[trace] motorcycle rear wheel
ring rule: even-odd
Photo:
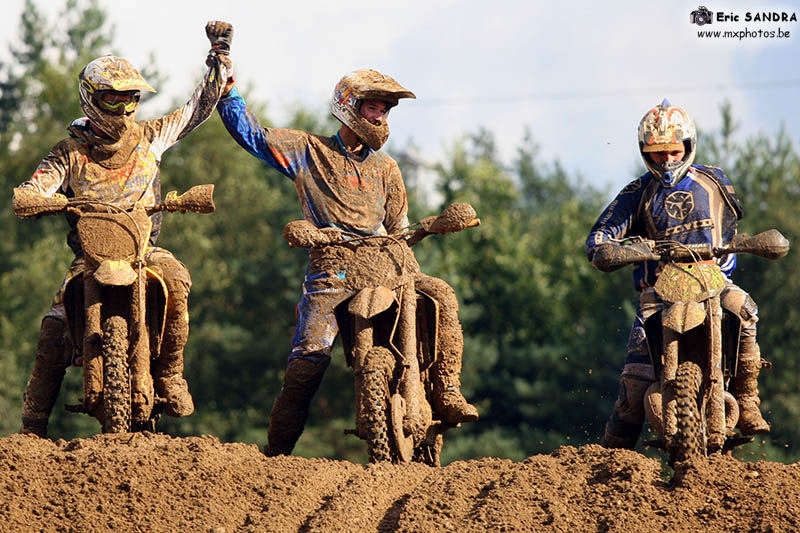
[[[111,316],[103,324],[102,356],[103,360],[103,410],[104,414],[103,433],[122,433],[130,431],[131,423],[131,393],[130,378],[127,353],[128,349],[128,332],[127,323],[121,316]]]
[[[677,426],[677,430],[674,436],[670,452],[670,458],[672,463],[684,461],[703,455],[702,432],[703,424],[701,418],[701,411],[698,405],[700,400],[701,370],[694,362],[686,361],[680,364],[676,372],[675,383],[675,391]]]

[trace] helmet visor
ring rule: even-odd
[[[137,90],[133,91],[98,91],[95,98],[99,108],[108,113],[120,115],[132,112],[138,105],[140,98],[140,91]]]
[[[663,143],[659,144],[646,145],[642,147],[642,152],[653,152],[668,151],[679,150],[685,147],[683,143]]]

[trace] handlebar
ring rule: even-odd
[[[431,234],[443,234],[459,231],[480,225],[480,221],[471,205],[464,203],[454,203],[449,206],[438,216],[430,216],[411,226],[405,230],[392,235],[378,236],[364,236],[344,233],[340,230],[335,228],[318,228],[308,221],[302,220],[289,222],[284,229],[283,236],[292,248],[314,248],[346,242],[355,242],[359,240],[377,238],[389,238],[397,240],[405,240],[408,245],[412,246]]]
[[[114,209],[120,211],[130,211],[137,205],[120,206],[99,200],[82,197],[68,198],[60,194],[56,194],[51,197],[45,197],[33,189],[14,188],[13,207],[14,213],[21,218],[63,214],[74,210],[78,211],[93,207]],[[187,211],[198,213],[211,213],[216,209],[213,200],[214,184],[193,186],[183,194],[179,196],[176,191],[172,191],[167,194],[163,203],[144,208],[148,215],[161,211],[185,213]]]
[[[637,239],[620,244],[616,243],[605,243],[596,250],[593,262],[599,269],[609,271],[631,264],[649,261],[674,262],[692,262],[712,259],[730,254],[747,253],[772,260],[784,257],[790,249],[790,242],[777,230],[771,229],[755,235],[737,234],[731,242],[719,247],[713,247],[708,243],[686,244],[671,240],[659,240]]]

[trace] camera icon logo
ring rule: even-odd
[[[714,13],[710,11],[704,6],[699,6],[697,10],[692,11],[690,14],[690,23],[700,26],[707,24],[711,24],[713,21]]]

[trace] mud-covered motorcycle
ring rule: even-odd
[[[432,410],[433,385],[430,373],[437,358],[437,331],[439,304],[430,296],[415,288],[415,277],[421,273],[410,247],[428,235],[449,233],[480,225],[474,209],[467,204],[452,204],[439,216],[428,217],[406,231],[394,235],[365,237],[346,233],[334,238],[306,221],[289,222],[283,233],[290,246],[310,248],[311,260],[326,264],[327,268],[340,274],[336,278],[344,298],[334,309],[343,344],[347,363],[353,370],[355,386],[356,428],[344,431],[366,441],[369,461],[419,462],[437,466],[443,443],[442,433],[456,426],[442,422]]]
[[[77,219],[76,228],[85,259],[82,270],[69,279],[64,290],[64,301],[73,360],[83,368],[83,397],[80,404],[65,406],[70,411],[90,414],[100,422],[104,433],[154,430],[165,401],[156,394],[150,365],[158,354],[165,326],[168,293],[165,281],[158,272],[144,265],[152,224],[149,216],[159,211],[209,213],[214,210],[213,185],[199,185],[180,196],[174,191],[167,194],[164,203],[149,208],[139,204],[126,208],[87,198],[72,198],[60,205],[55,205],[32,190],[16,189],[14,199],[16,209],[24,210],[27,216],[64,214]]]
[[[734,432],[740,411],[736,398],[729,390],[737,373],[741,317],[723,307],[720,296],[728,282],[714,259],[730,254],[747,253],[769,259],[779,259],[788,253],[789,241],[775,229],[752,236],[740,233],[728,245],[713,247],[709,244],[683,244],[676,241],[633,239],[626,243],[640,251],[640,258],[625,262],[659,261],[659,272],[654,288],[656,294],[663,303],[663,308],[646,320],[645,325],[651,360],[657,381],[645,392],[645,410],[651,427],[663,436],[663,441],[651,441],[647,443],[667,450],[671,464],[697,456],[728,451],[751,440]]]

